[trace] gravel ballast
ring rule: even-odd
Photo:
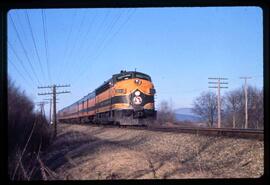
[[[175,179],[198,178],[257,178],[263,175],[263,153],[264,155],[263,141],[244,139],[197,135],[195,134],[158,132],[143,130],[101,127],[85,125],[81,125],[59,124],[59,131],[57,139],[43,155],[43,160],[49,169],[56,173],[58,179],[82,180],[95,179]]]

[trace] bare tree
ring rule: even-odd
[[[46,147],[50,144],[51,140],[52,133],[48,123],[45,116],[39,114],[34,112],[34,104],[29,97],[27,97],[23,91],[21,91],[8,77],[8,171],[9,175],[12,180],[21,180],[19,179],[28,180],[31,176],[31,169],[34,169],[34,163],[32,163],[35,159],[32,158],[35,153]]]
[[[206,121],[209,127],[213,127],[215,121],[217,116],[217,97],[214,93],[210,92],[203,92],[198,98],[197,97],[193,103],[193,107],[192,111],[202,117],[202,119]]]
[[[248,86],[248,121],[249,119],[248,126],[250,128],[263,128],[263,121],[264,117],[263,112],[263,91],[258,89],[258,88],[250,86]]]
[[[227,121],[226,123],[228,123],[228,126],[235,128],[237,127],[237,123],[243,124],[242,123],[244,122],[240,121],[244,119],[244,117],[239,115],[243,115],[243,94],[239,89],[237,90],[233,90],[226,94],[225,99],[225,117]]]
[[[235,90],[234,90],[226,94],[225,99],[225,118],[227,121],[228,126],[230,126],[234,128],[244,128],[245,122],[245,103],[244,88],[240,88]],[[248,90],[248,128],[263,128],[263,121],[264,117],[263,112],[263,91],[258,89],[255,87],[249,86],[247,90]]]
[[[245,96],[244,87],[228,92],[225,96],[221,98],[222,106],[221,108],[222,126],[226,126],[236,128],[245,128]],[[253,86],[248,86],[247,90],[248,94],[248,107],[247,105],[248,111],[248,128],[264,128],[264,114],[263,89],[259,89]],[[193,108],[193,112],[201,116],[207,123],[209,127],[213,127],[213,125],[216,119],[217,105],[216,94],[209,92],[203,92],[199,97],[195,99]]]
[[[172,101],[170,101],[170,103],[167,101],[163,100],[160,104],[159,108],[157,112],[157,119],[158,123],[162,123],[161,124],[168,122],[172,122],[171,123],[175,122],[175,116],[172,105]]]

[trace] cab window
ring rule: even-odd
[[[119,76],[116,78],[118,82],[119,81],[129,79],[133,76],[130,74],[125,74],[127,75],[123,75]]]
[[[136,73],[135,76],[137,78],[144,79],[150,81],[151,81],[151,78],[147,75],[142,74],[138,73]]]

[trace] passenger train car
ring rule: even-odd
[[[64,108],[58,112],[58,119],[60,122],[71,123],[89,123],[106,124],[129,125],[144,125],[156,119],[156,114],[154,102],[155,89],[150,76],[141,72],[133,71],[121,71],[120,73],[112,75],[112,77],[99,87],[81,99],[69,106]]]

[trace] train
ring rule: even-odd
[[[135,125],[146,126],[150,123],[156,120],[155,99],[156,90],[150,76],[144,73],[136,71],[127,71],[121,70],[120,73],[114,74],[100,86],[76,102],[60,110],[57,115],[59,122],[68,123],[85,123],[102,124],[125,125]]]

